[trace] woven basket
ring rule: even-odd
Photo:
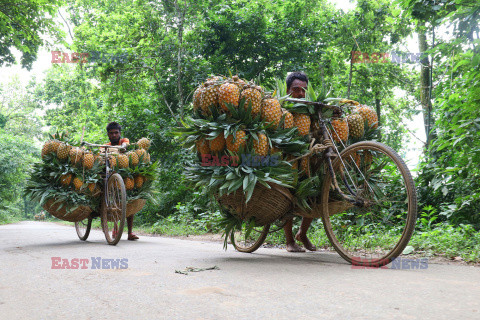
[[[242,189],[242,187],[233,193],[217,197],[218,202],[223,206],[227,208],[231,214],[242,220],[247,220],[253,217],[257,226],[266,225],[272,223],[289,212],[292,206],[292,196],[288,189],[275,184],[270,184],[271,190],[261,184],[257,184],[251,197],[248,203],[244,203],[246,199]]]
[[[127,203],[126,213],[126,217],[129,217],[135,214],[141,210],[144,206],[146,204],[146,200],[144,199],[134,199],[136,200],[132,200]]]
[[[79,206],[72,210],[73,206],[66,205],[64,202],[59,202],[55,203],[56,199],[50,198],[52,199],[47,200],[43,207],[47,211],[52,215],[59,219],[72,222],[78,222],[83,220],[89,217],[92,211],[92,209],[88,206]]]

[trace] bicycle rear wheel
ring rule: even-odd
[[[101,216],[102,228],[109,245],[116,245],[121,238],[123,232],[126,215],[126,189],[122,177],[117,173],[110,175],[107,183],[107,187],[105,191],[105,198],[103,204],[102,202],[103,207],[101,211]]]
[[[91,217],[90,217],[78,222],[75,222],[75,226],[77,234],[80,240],[84,241],[87,240],[88,237],[91,229],[92,219]]]
[[[257,250],[263,243],[267,237],[270,226],[269,224],[264,226],[258,227],[253,227],[248,233],[248,223],[243,221],[241,227],[236,229],[232,232],[230,236],[231,242],[237,251],[247,253],[251,253]]]
[[[323,213],[322,218],[327,236],[338,253],[346,260],[355,265],[380,267],[389,263],[400,254],[408,243],[414,230],[417,210],[415,186],[409,170],[398,154],[391,148],[378,142],[366,141],[353,144],[341,152],[339,157],[334,160],[332,164],[340,190],[345,194],[350,194],[349,189],[355,193],[355,200],[363,205],[356,205],[344,200],[332,186],[333,180],[330,174],[326,175],[322,193]]]

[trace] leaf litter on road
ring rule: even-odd
[[[221,269],[217,266],[213,266],[213,267],[202,268],[192,267],[187,267],[183,270],[175,270],[175,273],[183,274],[184,275],[188,275],[189,272],[198,272],[210,270],[219,270]]]

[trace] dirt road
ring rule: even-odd
[[[231,247],[225,252],[219,242],[205,242],[143,236],[136,242],[121,240],[117,246],[108,246],[101,231],[92,231],[87,243],[78,240],[74,228],[46,222],[25,222],[0,226],[0,314],[2,319],[407,319],[480,319],[480,267],[428,263],[427,269],[354,269],[335,254],[323,252],[294,254],[278,249],[260,249],[254,254],[238,253]],[[206,268],[215,266],[220,269],[183,274],[174,272],[189,267]]]

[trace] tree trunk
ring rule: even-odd
[[[350,92],[352,79],[353,67],[353,51],[355,47],[353,47],[350,56],[350,65],[349,78],[347,94],[347,99],[350,99]]]
[[[182,81],[182,66],[183,44],[183,40],[184,24],[185,16],[187,8],[186,6],[182,9],[176,1],[175,6],[177,12],[178,22],[178,29],[177,34],[178,40],[177,63],[177,83],[178,97],[179,109],[181,118],[183,118],[184,112],[183,94]]]
[[[427,44],[425,23],[422,22],[419,26],[418,30],[419,44],[419,48],[421,56],[420,86],[420,101],[422,108],[424,119],[424,126],[425,132],[427,139],[426,146],[427,148],[430,141],[431,119],[431,92],[430,94],[431,87],[430,82],[431,68],[428,56],[424,52],[428,50],[428,44]]]
[[[377,92],[375,92],[375,101],[376,111],[378,119],[378,125],[380,128],[381,124],[381,105],[380,107],[381,99],[379,97],[379,93]],[[381,130],[380,133],[379,139],[381,142]]]

